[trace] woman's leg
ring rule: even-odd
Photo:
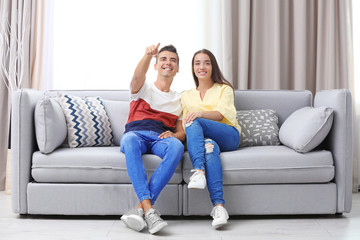
[[[239,133],[236,128],[223,123],[220,123],[212,120],[201,118],[196,118],[190,125],[185,128],[187,139],[187,145],[190,157],[193,163],[193,167],[197,169],[197,166],[203,166],[204,162],[204,154],[203,143],[205,138],[209,138],[215,141],[219,146],[221,152],[226,151],[232,151],[237,149],[239,144],[240,138]],[[203,168],[198,168],[203,170]]]
[[[223,197],[223,179],[222,166],[220,158],[220,150],[218,144],[211,139],[207,138],[205,140],[205,147],[206,151],[205,156],[206,160],[205,164],[206,172],[206,176],[208,184],[208,189],[211,201],[214,207],[209,215],[213,217],[212,225],[214,228],[218,228],[226,224],[229,216],[224,206],[225,205],[225,201]]]
[[[211,139],[207,138],[204,143],[205,153],[205,160],[206,158],[205,165],[206,177],[208,185],[208,189],[213,206],[220,204],[224,205],[225,203],[223,196],[223,177],[221,161],[220,156],[220,151],[219,147],[217,143]]]
[[[223,196],[222,169],[220,157],[220,151],[229,151],[236,150],[239,144],[240,138],[238,131],[233,127],[229,126],[229,125],[206,119],[198,118],[193,121],[190,125],[185,128],[187,136],[187,143],[189,154],[195,169],[205,170],[208,188],[213,205],[224,204]]]
[[[194,169],[197,169],[205,171],[205,161],[204,140],[204,135],[202,127],[200,123],[199,123],[196,118],[190,125],[185,127],[187,146],[188,152],[193,165]]]

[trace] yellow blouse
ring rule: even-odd
[[[192,89],[186,91],[181,94],[181,100],[183,111],[183,119],[189,112],[208,111],[217,111],[221,113],[224,117],[220,122],[235,127],[241,135],[241,128],[238,123],[236,117],[236,109],[234,103],[234,94],[233,89],[229,86],[225,84],[221,84],[215,83],[211,88],[207,90],[203,99],[202,100],[200,96],[200,92],[196,88]]]

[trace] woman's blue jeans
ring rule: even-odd
[[[173,137],[162,139],[157,138],[161,134],[150,131],[132,131],[125,133],[122,137],[120,147],[121,152],[125,153],[127,170],[135,191],[140,202],[146,199],[150,199],[152,204],[154,204],[161,191],[169,181],[176,169],[176,168],[183,156],[184,150],[184,146],[179,139]],[[143,164],[142,155],[146,153],[152,153],[162,158],[162,162],[158,166],[148,182],[146,172]]]
[[[187,147],[194,169],[199,169],[204,170],[206,174],[207,184],[213,206],[220,204],[225,204],[223,197],[223,178],[221,161],[220,156],[220,152],[227,151],[232,151],[237,149],[239,144],[240,138],[239,132],[236,128],[223,123],[221,123],[211,120],[201,118],[197,118],[192,123],[185,127],[187,142]]]

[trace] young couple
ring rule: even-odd
[[[168,225],[153,206],[161,191],[169,181],[183,156],[184,150],[183,142],[187,139],[187,146],[194,170],[187,188],[204,189],[207,185],[214,208],[210,213],[213,218],[212,227],[217,228],[227,223],[228,213],[224,207],[222,171],[220,152],[236,150],[239,144],[241,130],[236,120],[236,112],[234,104],[234,93],[231,84],[224,79],[214,56],[210,51],[204,49],[195,53],[192,60],[192,72],[196,87],[181,94],[170,89],[174,77],[179,70],[179,57],[176,49],[172,44],[159,49],[160,44],[147,47],[144,55],[136,67],[130,87],[131,94],[129,118],[120,145],[120,150],[125,154],[128,173],[139,201],[137,207],[124,214],[121,218],[125,225],[133,230],[140,231],[146,226],[152,235]],[[163,159],[148,182],[141,155],[146,153],[152,153]],[[155,82],[151,83],[145,80],[152,57],[156,58],[155,69],[158,73]]]

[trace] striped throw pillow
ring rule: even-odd
[[[79,147],[102,146],[106,146],[111,145],[113,137],[110,121],[102,101],[100,97],[89,97],[83,98],[75,96],[71,96],[63,93],[58,93],[58,100],[64,113],[66,119],[68,135],[68,143],[71,148]]]

